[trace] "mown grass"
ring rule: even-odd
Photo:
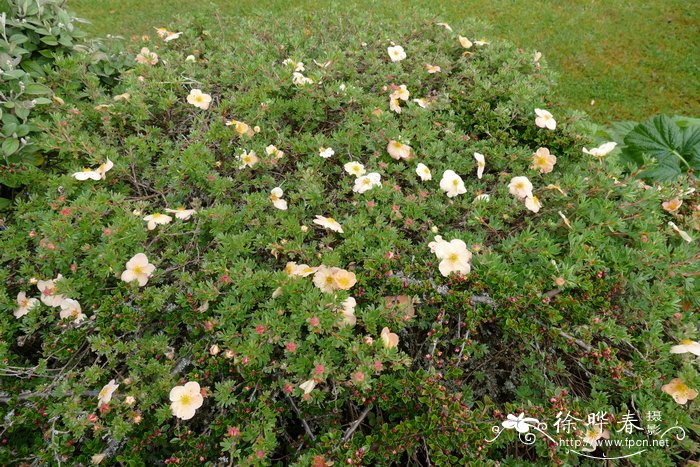
[[[206,11],[212,13],[212,28],[216,27],[216,15],[247,15],[263,9],[283,14],[296,6],[309,13],[322,7],[337,6],[339,15],[349,3],[373,10],[377,17],[404,15],[408,6],[416,5],[433,9],[436,15],[448,22],[467,16],[483,19],[491,25],[488,37],[509,39],[520,46],[539,50],[560,74],[558,97],[564,104],[587,112],[600,122],[624,119],[639,120],[656,113],[700,115],[700,36],[697,26],[700,16],[692,2],[684,0],[569,0],[562,2],[547,0],[518,1],[514,0],[389,1],[385,0],[344,2],[342,7],[337,2],[298,0],[211,0],[207,2],[196,0],[180,0],[176,2],[161,0],[72,0],[69,6],[93,23],[87,28],[96,34],[153,34],[153,26],[167,26],[174,16]]]

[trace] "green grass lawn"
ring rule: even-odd
[[[468,15],[481,19],[491,24],[490,38],[507,38],[520,46],[539,50],[560,74],[558,96],[566,105],[587,111],[599,122],[623,119],[639,120],[656,113],[700,115],[700,36],[697,26],[700,16],[692,3],[685,0],[514,0],[415,1],[411,2],[376,0],[353,2],[375,11],[377,16],[404,14],[406,5],[420,5],[434,9],[437,16],[448,22]],[[98,34],[153,34],[154,26],[168,26],[174,16],[191,14],[197,11],[212,11],[212,27],[216,27],[215,15],[246,15],[263,8],[284,13],[292,4],[312,13],[315,8],[334,4],[328,1],[222,0],[71,0],[68,5],[93,23],[87,29]]]

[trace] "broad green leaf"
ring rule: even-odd
[[[700,129],[696,127],[689,127],[682,129],[670,118],[664,115],[658,115],[638,125],[623,139],[626,146],[623,150],[624,159],[635,161],[640,166],[645,156],[651,157],[656,161],[657,165],[642,175],[661,181],[672,180],[691,169],[700,170]]]
[[[6,210],[11,207],[12,203],[13,202],[9,199],[0,197],[0,211]]]
[[[41,38],[41,41],[48,45],[54,46],[58,45],[58,43],[57,39],[53,36],[46,36]]]
[[[18,150],[20,144],[18,139],[14,138],[8,138],[3,142],[2,146],[2,150],[5,156],[10,156]]]
[[[41,84],[35,83],[29,83],[25,88],[25,93],[31,95],[52,94],[52,90],[47,86]]]

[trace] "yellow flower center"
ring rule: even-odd
[[[144,273],[143,268],[142,266],[136,266],[132,268],[132,271],[136,274],[142,274]]]
[[[202,95],[199,95],[195,96],[195,101],[198,103],[202,103],[203,101],[204,100]]]
[[[350,281],[349,280],[347,277],[341,277],[337,279],[338,286],[345,287],[349,286]]]
[[[523,182],[519,182],[515,184],[515,188],[518,190],[522,190],[526,187],[525,186]]]
[[[331,276],[327,276],[325,279],[325,283],[331,285],[329,284],[333,284],[334,280],[335,279]]]
[[[369,185],[371,184],[371,180],[366,178],[366,179],[363,180],[363,184],[365,185]]]
[[[25,299],[20,301],[20,306],[21,308],[25,308],[28,307],[29,301],[28,299]]]
[[[695,342],[689,339],[684,339],[679,342],[683,345],[691,345]]]
[[[334,218],[330,217],[329,217],[326,219],[328,223],[334,223],[336,222]]]
[[[189,394],[185,394],[181,396],[180,403],[184,405],[190,405],[192,402],[192,398]]]
[[[455,253],[451,253],[448,257],[448,261],[453,262],[457,262],[459,258],[459,256]]]
[[[457,179],[453,179],[452,183],[455,187],[459,185],[459,180]]]

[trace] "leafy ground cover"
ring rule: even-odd
[[[577,439],[588,455],[626,456],[639,465],[678,465],[697,458],[698,251],[700,224],[696,177],[672,153],[696,162],[696,131],[679,120],[661,118],[627,130],[617,149],[596,140],[586,116],[557,103],[545,57],[499,40],[480,41],[489,28],[471,19],[444,23],[430,11],[410,9],[411,23],[357,9],[342,17],[331,13],[229,17],[204,14],[129,44],[128,60],[121,56],[119,80],[95,68],[95,54],[60,54],[40,84],[52,90],[52,103],[36,110],[37,151],[48,162],[39,168],[26,163],[13,178],[21,186],[0,235],[0,359],[2,367],[0,462],[30,464],[334,465],[586,464],[580,454],[557,443]],[[551,423],[565,413],[578,420],[570,430],[553,431],[528,445],[517,436],[533,418]],[[687,435],[668,437],[668,446],[635,454],[635,446],[602,446],[604,438],[650,441],[676,425]],[[644,178],[651,158],[674,163],[663,185]],[[627,153],[634,163],[632,170],[619,163]]]
[[[560,74],[556,100],[572,108],[583,109],[600,122],[616,120],[642,120],[653,114],[662,113],[698,116],[700,111],[700,57],[690,51],[700,49],[700,34],[696,26],[700,20],[694,3],[681,0],[656,0],[640,2],[625,0],[575,0],[564,2],[536,0],[518,2],[510,0],[435,1],[394,2],[356,1],[350,3],[373,12],[372,21],[391,18],[412,22],[404,13],[409,5],[422,5],[445,21],[452,22],[471,17],[479,18],[490,24],[479,33],[490,39],[508,39],[519,46],[541,51],[552,68]],[[267,11],[282,15],[298,6],[300,14],[313,14],[313,10],[331,6],[341,15],[344,6],[326,1],[225,0],[164,2],[157,0],[73,0],[70,4],[79,14],[91,20],[90,30],[101,35],[112,34],[132,35],[153,34],[153,25],[165,25],[176,15],[188,16],[195,12],[205,12],[211,16],[210,29],[220,28],[217,18],[228,16],[240,16]]]

